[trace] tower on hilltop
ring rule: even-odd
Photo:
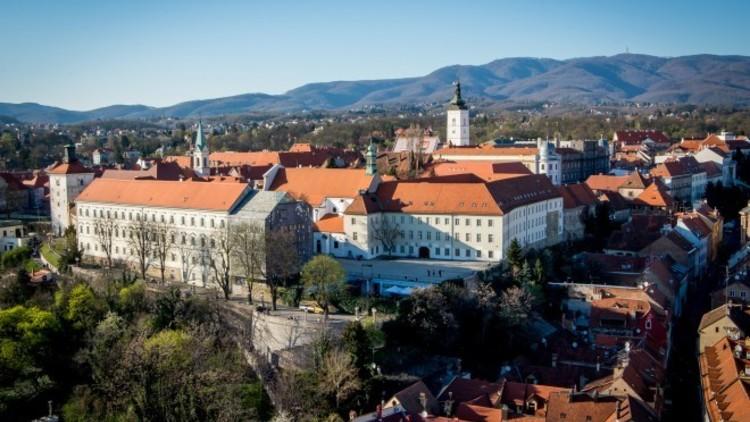
[[[461,89],[460,82],[456,82],[454,95],[447,109],[447,127],[446,136],[448,144],[454,146],[470,146],[469,125],[469,111],[464,101],[461,96]]]

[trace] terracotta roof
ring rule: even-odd
[[[395,396],[392,397],[398,399],[403,409],[409,414],[418,414],[422,412],[423,408],[420,402],[420,397],[423,393],[427,400],[427,411],[431,414],[437,414],[439,411],[439,403],[427,387],[422,381],[418,381],[393,395]]]
[[[691,232],[699,237],[704,237],[709,236],[713,233],[711,229],[702,218],[697,215],[686,214],[686,215],[681,216],[680,220]]]
[[[691,156],[686,156],[666,161],[663,163],[658,165],[650,172],[652,176],[663,177],[672,177],[696,174],[704,171],[703,169],[699,164],[695,158]]]
[[[419,179],[412,181],[382,182],[374,194],[366,194],[358,196],[346,211],[346,214],[366,214],[374,212],[398,212],[420,214],[502,215],[518,207],[532,203],[560,197],[559,192],[544,175],[528,175],[515,178],[489,182],[458,183],[446,182],[441,179]]]
[[[674,201],[660,181],[655,181],[641,193],[639,196],[635,198],[633,202],[639,205],[643,205],[651,207],[666,208],[672,207],[674,205]]]
[[[344,233],[344,222],[342,216],[333,214],[330,214],[323,217],[318,221],[313,224],[313,230],[317,232],[328,233]]]
[[[170,161],[168,162],[158,162],[153,165],[147,170],[130,170],[108,169],[104,170],[101,178],[112,179],[132,180],[141,179],[166,180],[178,181],[181,178],[190,178],[196,176],[190,168],[183,168],[176,162]]]
[[[698,329],[700,331],[704,330],[704,329],[725,317],[729,314],[728,306],[726,304],[720,306],[705,313],[701,318]]]
[[[529,175],[533,173],[520,162],[511,162],[501,163],[490,161],[448,161],[435,163],[431,168],[431,173],[437,176],[441,176],[470,173],[476,175],[486,181],[500,180],[519,176],[520,175]]]
[[[599,191],[618,191],[628,178],[628,176],[599,175],[591,175],[585,182],[592,190]]]
[[[143,180],[129,180],[107,179],[98,178],[86,187],[76,200],[78,202],[93,202],[154,207],[198,209],[217,211],[230,211],[237,202],[250,190],[248,185],[243,183],[216,183]]]
[[[447,386],[443,388],[438,397],[438,402],[444,402],[450,397],[457,403],[469,402],[484,396],[488,399],[490,403],[495,404],[499,402],[503,384],[493,383],[477,379],[471,379],[455,377]]]
[[[563,204],[564,208],[569,209],[576,208],[580,206],[593,206],[598,202],[597,197],[589,187],[589,186],[583,183],[577,183],[579,184],[562,185],[558,187],[563,199]]]
[[[89,173],[93,173],[94,171],[84,166],[78,161],[75,161],[71,163],[58,162],[47,168],[47,174],[70,174]]]
[[[626,179],[620,187],[620,188],[633,189],[646,189],[647,182],[643,175],[637,170],[629,174]]]
[[[647,138],[651,139],[658,142],[670,142],[669,137],[664,132],[653,130],[625,130],[621,131],[616,131],[617,141],[621,143],[629,144],[634,143],[640,143]]]
[[[294,199],[303,200],[313,207],[320,206],[325,198],[355,198],[361,191],[369,189],[374,176],[366,175],[364,169],[348,169],[314,168],[305,167],[301,168],[280,168],[268,190],[288,192]]]
[[[544,402],[548,402],[551,394],[558,392],[570,392],[571,388],[566,388],[546,385],[523,383],[520,382],[506,381],[503,387],[501,401],[505,404],[525,407],[525,403],[530,399],[536,397],[541,398]]]
[[[471,146],[467,147],[452,147],[442,148],[434,152],[434,155],[443,156],[496,156],[537,155],[538,151],[537,147],[482,147]]]
[[[502,422],[502,410],[497,408],[481,406],[465,403],[459,403],[455,412],[455,417],[463,421],[476,422]]]
[[[190,168],[191,166],[191,157],[189,156],[167,156],[162,160],[165,162],[172,162],[176,163],[181,167],[186,168]]]
[[[615,414],[618,408],[618,404],[622,399],[613,396],[585,393],[575,393],[562,392],[551,394],[547,409],[546,422],[571,422],[576,421],[607,422],[615,419],[618,415]]]
[[[747,382],[741,378],[747,366],[750,362],[737,358],[734,354],[737,349],[741,357],[747,353],[748,347],[747,340],[733,341],[725,336],[712,346],[706,347],[699,357],[699,363],[701,378],[701,386],[703,393],[704,405],[710,419],[714,421],[743,421],[750,420],[750,387]]]
[[[619,192],[613,191],[602,191],[597,198],[600,202],[608,202],[611,209],[616,210],[623,210],[629,208],[629,203]]]

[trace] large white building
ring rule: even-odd
[[[318,239],[331,241],[315,245],[316,249],[336,256],[369,259],[381,256],[412,257],[457,260],[500,261],[503,257],[513,239],[517,239],[522,247],[541,247],[557,243],[563,239],[563,200],[558,190],[543,175],[519,175],[519,176],[491,182],[486,182],[469,177],[464,180],[439,178],[382,182],[374,192],[362,192],[340,217],[329,217],[317,223],[318,230],[329,237]]]
[[[78,160],[75,153],[75,148],[72,144],[65,147],[65,153],[63,161],[55,164],[47,170],[49,176],[50,196],[51,220],[52,232],[56,235],[62,235],[66,228],[70,226],[73,222],[71,218],[71,209],[73,208],[75,199],[94,178],[94,172],[81,164]]]
[[[237,224],[245,222],[257,225],[265,230],[290,230],[296,233],[300,258],[303,262],[310,257],[311,235],[310,209],[305,203],[295,200],[283,192],[260,191],[253,189],[246,183],[213,181],[209,182],[191,181],[125,180],[100,178],[91,183],[76,200],[78,241],[85,258],[101,261],[106,258],[102,236],[97,235],[97,229],[105,220],[115,223],[110,248],[112,260],[136,265],[139,261],[136,248],[130,239],[140,220],[168,229],[171,245],[165,264],[165,269],[169,279],[187,282],[206,283],[211,276],[206,263],[215,254],[217,238],[228,233]],[[149,266],[154,270],[158,269],[159,263],[155,255],[149,258]]]

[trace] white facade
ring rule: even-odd
[[[24,228],[22,222],[17,220],[6,220],[4,221],[0,221],[0,254],[11,250],[17,247],[23,246]]]
[[[331,252],[336,256],[368,259],[388,255],[382,244],[373,234],[374,228],[382,224],[384,219],[388,219],[392,227],[397,226],[401,234],[395,243],[395,249],[389,254],[398,257],[414,257],[455,260],[498,261],[503,259],[506,251],[513,239],[517,239],[522,247],[539,247],[554,244],[563,239],[563,198],[553,198],[518,207],[502,215],[425,214],[377,213],[366,215],[344,215],[344,230],[347,237],[340,250]]]
[[[52,231],[55,235],[62,235],[66,228],[72,224],[70,211],[75,199],[94,178],[94,172],[89,173],[58,174],[52,173],[49,174],[51,219]]]
[[[467,146],[471,145],[469,131],[469,111],[465,109],[449,109],[447,112],[447,129],[446,134],[449,145],[456,146]]]
[[[554,152],[554,148],[550,141],[538,139],[537,144],[538,153],[537,158],[537,169],[533,173],[547,175],[550,180],[554,185],[559,186],[561,182],[562,175],[561,168],[561,157]]]
[[[136,263],[138,258],[127,234],[130,226],[143,216],[150,222],[165,224],[175,235],[174,246],[170,252],[165,265],[169,279],[184,282],[203,282],[205,277],[209,277],[206,252],[213,244],[217,230],[226,228],[230,218],[227,212],[190,209],[145,207],[136,205],[108,204],[104,203],[81,202],[77,203],[77,232],[79,247],[85,256],[102,260],[106,258],[106,253],[102,249],[95,228],[97,220],[104,218],[110,218],[117,222],[112,240],[112,261]],[[149,264],[155,269],[158,265],[158,258],[150,257]]]

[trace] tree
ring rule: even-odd
[[[153,241],[152,248],[158,262],[160,273],[160,279],[162,284],[164,284],[166,280],[165,279],[166,263],[170,255],[175,242],[175,232],[165,223],[152,223],[152,237]]]
[[[534,306],[534,296],[526,288],[522,287],[512,286],[503,292],[500,299],[500,310],[501,316],[508,325],[514,327],[522,324],[528,318],[528,314]]]
[[[108,214],[106,217],[102,216],[94,221],[94,232],[101,249],[105,254],[107,268],[112,268],[113,241],[115,236],[115,231],[117,230],[115,221]]]
[[[136,257],[140,272],[141,278],[145,280],[147,271],[151,264],[153,243],[151,241],[153,226],[147,220],[147,215],[136,214],[136,220],[129,226],[128,241],[129,246],[133,251]]]
[[[518,241],[515,237],[511,242],[508,249],[506,254],[508,263],[515,274],[519,269],[522,264],[523,255],[523,251]]]
[[[191,279],[193,270],[195,266],[194,260],[198,258],[194,247],[188,244],[183,233],[180,242],[176,242],[174,247],[177,251],[178,256],[180,260],[180,272],[181,280],[184,284]]]
[[[265,280],[271,294],[272,304],[272,309],[276,310],[276,306],[278,295],[278,289],[294,275],[298,273],[300,265],[296,237],[294,232],[285,230],[273,230],[267,233],[265,241],[266,247],[266,261]]]
[[[367,374],[367,367],[371,354],[371,342],[367,332],[359,321],[352,321],[346,325],[341,337],[344,350],[351,356],[353,365],[357,368],[361,378]]]
[[[545,279],[545,269],[540,257],[537,257],[534,267],[533,272],[533,279],[536,284],[541,286]]]
[[[253,301],[252,296],[254,283],[262,274],[266,259],[266,248],[264,232],[264,227],[259,224],[244,223],[240,223],[233,228],[232,233],[233,242],[236,246],[236,255],[245,277],[248,289],[248,301],[251,305]]]
[[[226,300],[228,300],[232,291],[232,281],[231,277],[232,261],[235,255],[236,246],[233,240],[230,236],[230,227],[217,230],[212,234],[210,242],[211,242],[209,265],[213,273],[215,282],[218,284],[222,291]]]
[[[64,235],[64,245],[60,263],[62,268],[59,270],[63,271],[73,264],[78,262],[81,258],[82,254],[78,246],[76,229],[72,224],[66,228]]]
[[[334,396],[336,409],[339,408],[341,400],[344,400],[359,389],[361,383],[358,376],[358,371],[353,362],[352,356],[339,348],[332,348],[325,356],[320,369],[319,382],[319,387],[323,392]]]
[[[308,262],[303,268],[301,273],[303,283],[317,303],[323,309],[325,318],[327,318],[332,301],[345,287],[345,271],[339,262],[329,256],[323,255],[317,255]]]
[[[378,221],[373,224],[371,235],[375,240],[381,243],[385,252],[390,256],[395,249],[397,241],[401,236],[399,225],[394,222],[395,216],[391,216],[391,220],[384,213]]]

